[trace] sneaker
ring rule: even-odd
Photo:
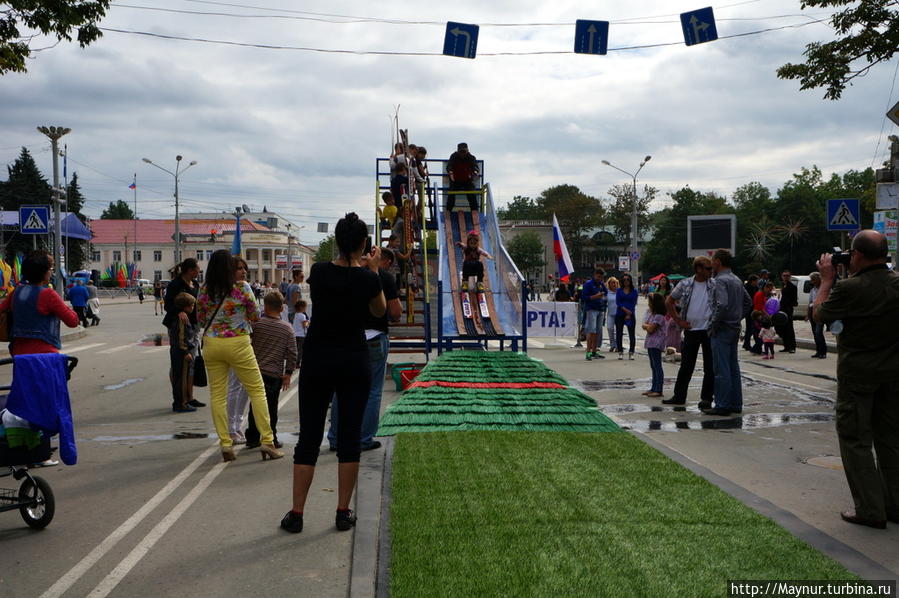
[[[357,519],[352,510],[348,510],[344,511],[337,511],[335,521],[336,526],[339,531],[346,531],[355,526]]]
[[[598,352],[599,351],[594,351],[593,353],[593,357],[597,359],[605,359],[605,356]]]
[[[283,517],[280,523],[281,528],[291,533],[300,533],[303,528],[303,515],[300,513],[296,513],[291,510]]]
[[[619,352],[618,355],[618,360],[622,360],[624,359],[623,354],[624,353]]]
[[[585,359],[588,361],[592,361],[593,355],[593,353],[588,351],[585,355]]]
[[[634,360],[634,353],[629,353],[628,355],[628,359],[630,360]]]
[[[181,413],[196,412],[197,410],[195,407],[188,405],[181,408],[172,407],[172,411],[176,413]]]

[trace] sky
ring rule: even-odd
[[[34,54],[26,72],[0,75],[0,163],[11,164],[26,146],[48,178],[53,174],[50,144],[35,128],[40,125],[67,126],[68,173],[78,172],[89,216],[96,217],[113,200],[135,201],[128,187],[136,173],[139,218],[173,218],[173,177],[141,161],[144,156],[173,171],[176,155],[198,163],[180,178],[181,211],[232,211],[237,204],[277,212],[301,226],[301,243],[318,244],[317,222],[333,223],[348,210],[372,219],[376,158],[389,155],[395,110],[412,143],[427,146],[430,158],[447,158],[461,140],[485,163],[485,177],[499,206],[519,195],[535,197],[551,185],[572,184],[601,199],[612,185],[630,183],[630,178],[602,164],[602,159],[633,173],[645,155],[653,156],[638,179],[664,194],[685,186],[728,195],[740,185],[757,180],[774,191],[803,167],[818,165],[826,174],[878,166],[888,155],[887,135],[897,130],[883,115],[899,98],[896,61],[876,67],[835,101],[823,100],[823,90],[800,91],[798,81],[779,81],[774,71],[785,62],[800,62],[806,43],[833,39],[828,24],[811,22],[831,14],[823,9],[800,10],[798,0],[723,1],[713,5],[719,37],[777,27],[795,27],[685,47],[678,13],[705,7],[705,2],[666,0],[596,3],[594,7],[575,0],[474,0],[402,2],[251,0],[132,0],[114,3],[101,23],[107,33],[86,49],[65,42]],[[576,19],[611,20],[607,56],[572,54]],[[446,21],[481,24],[475,60],[442,56]],[[188,41],[117,32],[113,30],[281,47],[276,49]],[[423,54],[395,55],[302,51],[286,47]],[[670,43],[654,48],[620,49]]]

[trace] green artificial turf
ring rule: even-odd
[[[399,435],[395,442],[392,478],[390,592],[392,598],[500,596],[578,596],[726,597],[728,579],[857,579],[849,571],[699,477],[628,434],[513,432],[455,432]]]
[[[594,400],[577,390],[569,387],[561,376],[540,362],[520,353],[473,351],[453,351],[444,354],[429,363],[415,379],[420,382],[441,381],[463,386],[438,386],[414,387],[406,391],[397,402],[388,407],[380,421],[378,436],[386,436],[409,432],[468,431],[473,430],[538,431],[617,432],[621,429],[598,409]],[[565,388],[488,388],[498,383],[561,385]]]

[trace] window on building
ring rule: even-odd
[[[137,262],[142,260],[142,254],[141,250],[135,250],[133,253],[133,261]]]
[[[268,249],[263,249],[262,254],[262,258],[265,263],[267,263],[271,262],[272,258],[272,251]]]
[[[210,260],[212,256],[213,250],[206,250],[205,253],[205,257],[206,261],[209,261]]]
[[[113,261],[116,262],[121,262],[121,251],[113,251]]]
[[[155,270],[154,273],[154,282],[162,280],[162,271],[160,270]]]
[[[202,250],[197,250],[196,253],[196,257],[197,261],[203,261],[204,257],[204,251]]]
[[[160,250],[154,250],[153,253],[153,261],[156,262],[161,262],[162,260],[162,251]]]
[[[204,281],[204,273],[202,269],[201,269],[198,274],[196,279],[198,283],[203,283]]]
[[[91,256],[91,261],[95,262],[99,262],[101,259],[101,253],[98,251],[92,251]]]

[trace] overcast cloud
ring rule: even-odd
[[[800,60],[806,42],[830,39],[832,31],[823,23],[688,47],[680,45],[593,55],[481,56],[493,52],[571,50],[576,18],[611,20],[609,48],[683,41],[676,13],[703,7],[705,2],[665,0],[607,3],[588,9],[579,1],[405,2],[233,0],[256,8],[240,8],[183,0],[132,0],[113,5],[102,27],[251,43],[336,49],[441,52],[444,32],[442,25],[340,24],[309,20],[188,15],[130,8],[136,6],[255,15],[291,15],[271,8],[420,21],[487,23],[572,23],[567,26],[481,27],[476,60],[435,56],[363,56],[235,47],[108,33],[88,49],[64,43],[29,62],[29,73],[0,76],[0,162],[11,164],[23,144],[31,150],[44,174],[52,173],[49,142],[34,129],[39,125],[68,125],[69,173],[77,171],[88,200],[86,212],[95,218],[109,201],[133,199],[127,186],[137,172],[139,212],[142,217],[173,217],[172,178],[140,161],[145,156],[172,170],[176,153],[199,163],[182,178],[183,211],[230,210],[240,204],[277,211],[304,226],[302,242],[317,244],[316,221],[334,222],[344,211],[355,210],[371,218],[375,158],[390,152],[389,116],[400,103],[400,123],[412,142],[428,146],[430,158],[444,158],[463,140],[486,165],[486,174],[499,204],[517,195],[535,196],[551,185],[571,183],[598,197],[627,178],[600,163],[604,158],[632,172],[645,154],[653,155],[640,180],[668,192],[683,186],[725,193],[756,179],[774,190],[802,167],[817,164],[827,173],[871,167],[885,111],[899,98],[889,96],[895,65],[882,65],[845,92],[840,102],[823,101],[823,90],[800,92],[796,81],[778,81],[774,70],[784,62]],[[719,36],[806,22],[796,0],[761,0],[715,4]],[[613,21],[636,17],[641,23],[617,24]],[[820,18],[828,13],[816,10],[804,14]],[[888,121],[884,136],[895,131]]]

